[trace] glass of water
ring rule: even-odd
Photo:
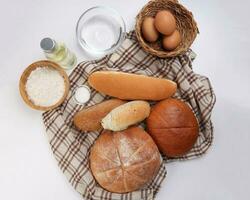
[[[98,7],[93,7],[84,12],[80,17],[77,23],[76,32],[77,40],[82,48],[89,53],[94,56],[101,56],[109,54],[113,52],[120,46],[123,41],[125,37],[126,32],[125,23],[122,17],[113,9],[108,7],[102,6],[96,6]]]

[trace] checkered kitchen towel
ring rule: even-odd
[[[208,78],[194,73],[192,69],[192,61],[196,56],[190,49],[183,55],[174,58],[162,59],[152,56],[144,52],[137,42],[134,32],[130,32],[127,36],[121,47],[114,53],[99,60],[82,62],[77,66],[69,77],[71,85],[70,92],[67,98],[63,104],[55,109],[44,113],[43,118],[47,134],[51,148],[60,168],[74,188],[87,200],[137,200],[139,199],[152,200],[158,191],[162,182],[166,175],[166,171],[164,163],[176,160],[185,160],[198,157],[205,153],[211,144],[213,137],[213,127],[210,119],[212,110],[215,102],[215,96],[209,82]],[[94,179],[89,168],[89,158],[90,149],[100,132],[84,133],[80,134],[73,126],[72,121],[73,115],[84,107],[76,104],[73,98],[73,92],[78,85],[87,84],[88,77],[92,72],[100,70],[111,70],[128,72],[138,74],[143,74],[151,76],[170,79],[174,81],[178,84],[178,90],[175,97],[183,100],[191,106],[199,122],[200,130],[199,137],[193,149],[185,156],[175,159],[167,158],[162,155],[163,161],[160,169],[154,180],[141,190],[125,194],[118,194],[109,192],[101,188]],[[110,97],[102,95],[93,89],[91,89],[92,94],[91,99],[86,106],[95,105]]]

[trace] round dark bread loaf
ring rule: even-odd
[[[191,109],[188,105],[181,101],[176,99],[167,99],[158,103],[151,109],[151,113],[147,119],[147,131],[152,137],[156,143],[161,152],[170,157],[178,157],[183,155],[187,153],[192,148],[196,141],[198,136],[199,129],[197,120],[193,113]]]

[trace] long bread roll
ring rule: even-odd
[[[150,106],[148,102],[144,101],[131,101],[116,108],[111,111],[108,115],[103,118],[101,123],[104,129],[115,131],[119,131],[124,130],[130,126],[138,123],[142,121],[149,116],[150,112]]]
[[[95,89],[100,92],[120,99],[129,100],[162,100],[172,96],[176,91],[177,87],[176,83],[170,80],[157,78],[141,75],[132,74],[128,73],[121,72],[107,71],[98,71],[91,74],[88,79],[89,84]]]
[[[110,111],[119,106],[127,102],[117,99],[111,99],[98,104],[87,108],[82,110],[75,114],[73,121],[74,124],[78,130],[85,131],[94,131],[98,130],[102,128],[101,123],[102,118],[104,118]]]

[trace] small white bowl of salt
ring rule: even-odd
[[[77,104],[81,105],[85,105],[90,99],[91,95],[90,88],[86,85],[81,85],[77,87],[74,91],[74,99]]]
[[[69,80],[67,75],[63,69],[57,64],[53,62],[47,60],[44,60],[33,63],[26,68],[22,75],[20,79],[19,86],[20,93],[23,99],[27,105],[34,109],[44,111],[50,110],[58,106],[63,103],[68,94],[69,90]]]

